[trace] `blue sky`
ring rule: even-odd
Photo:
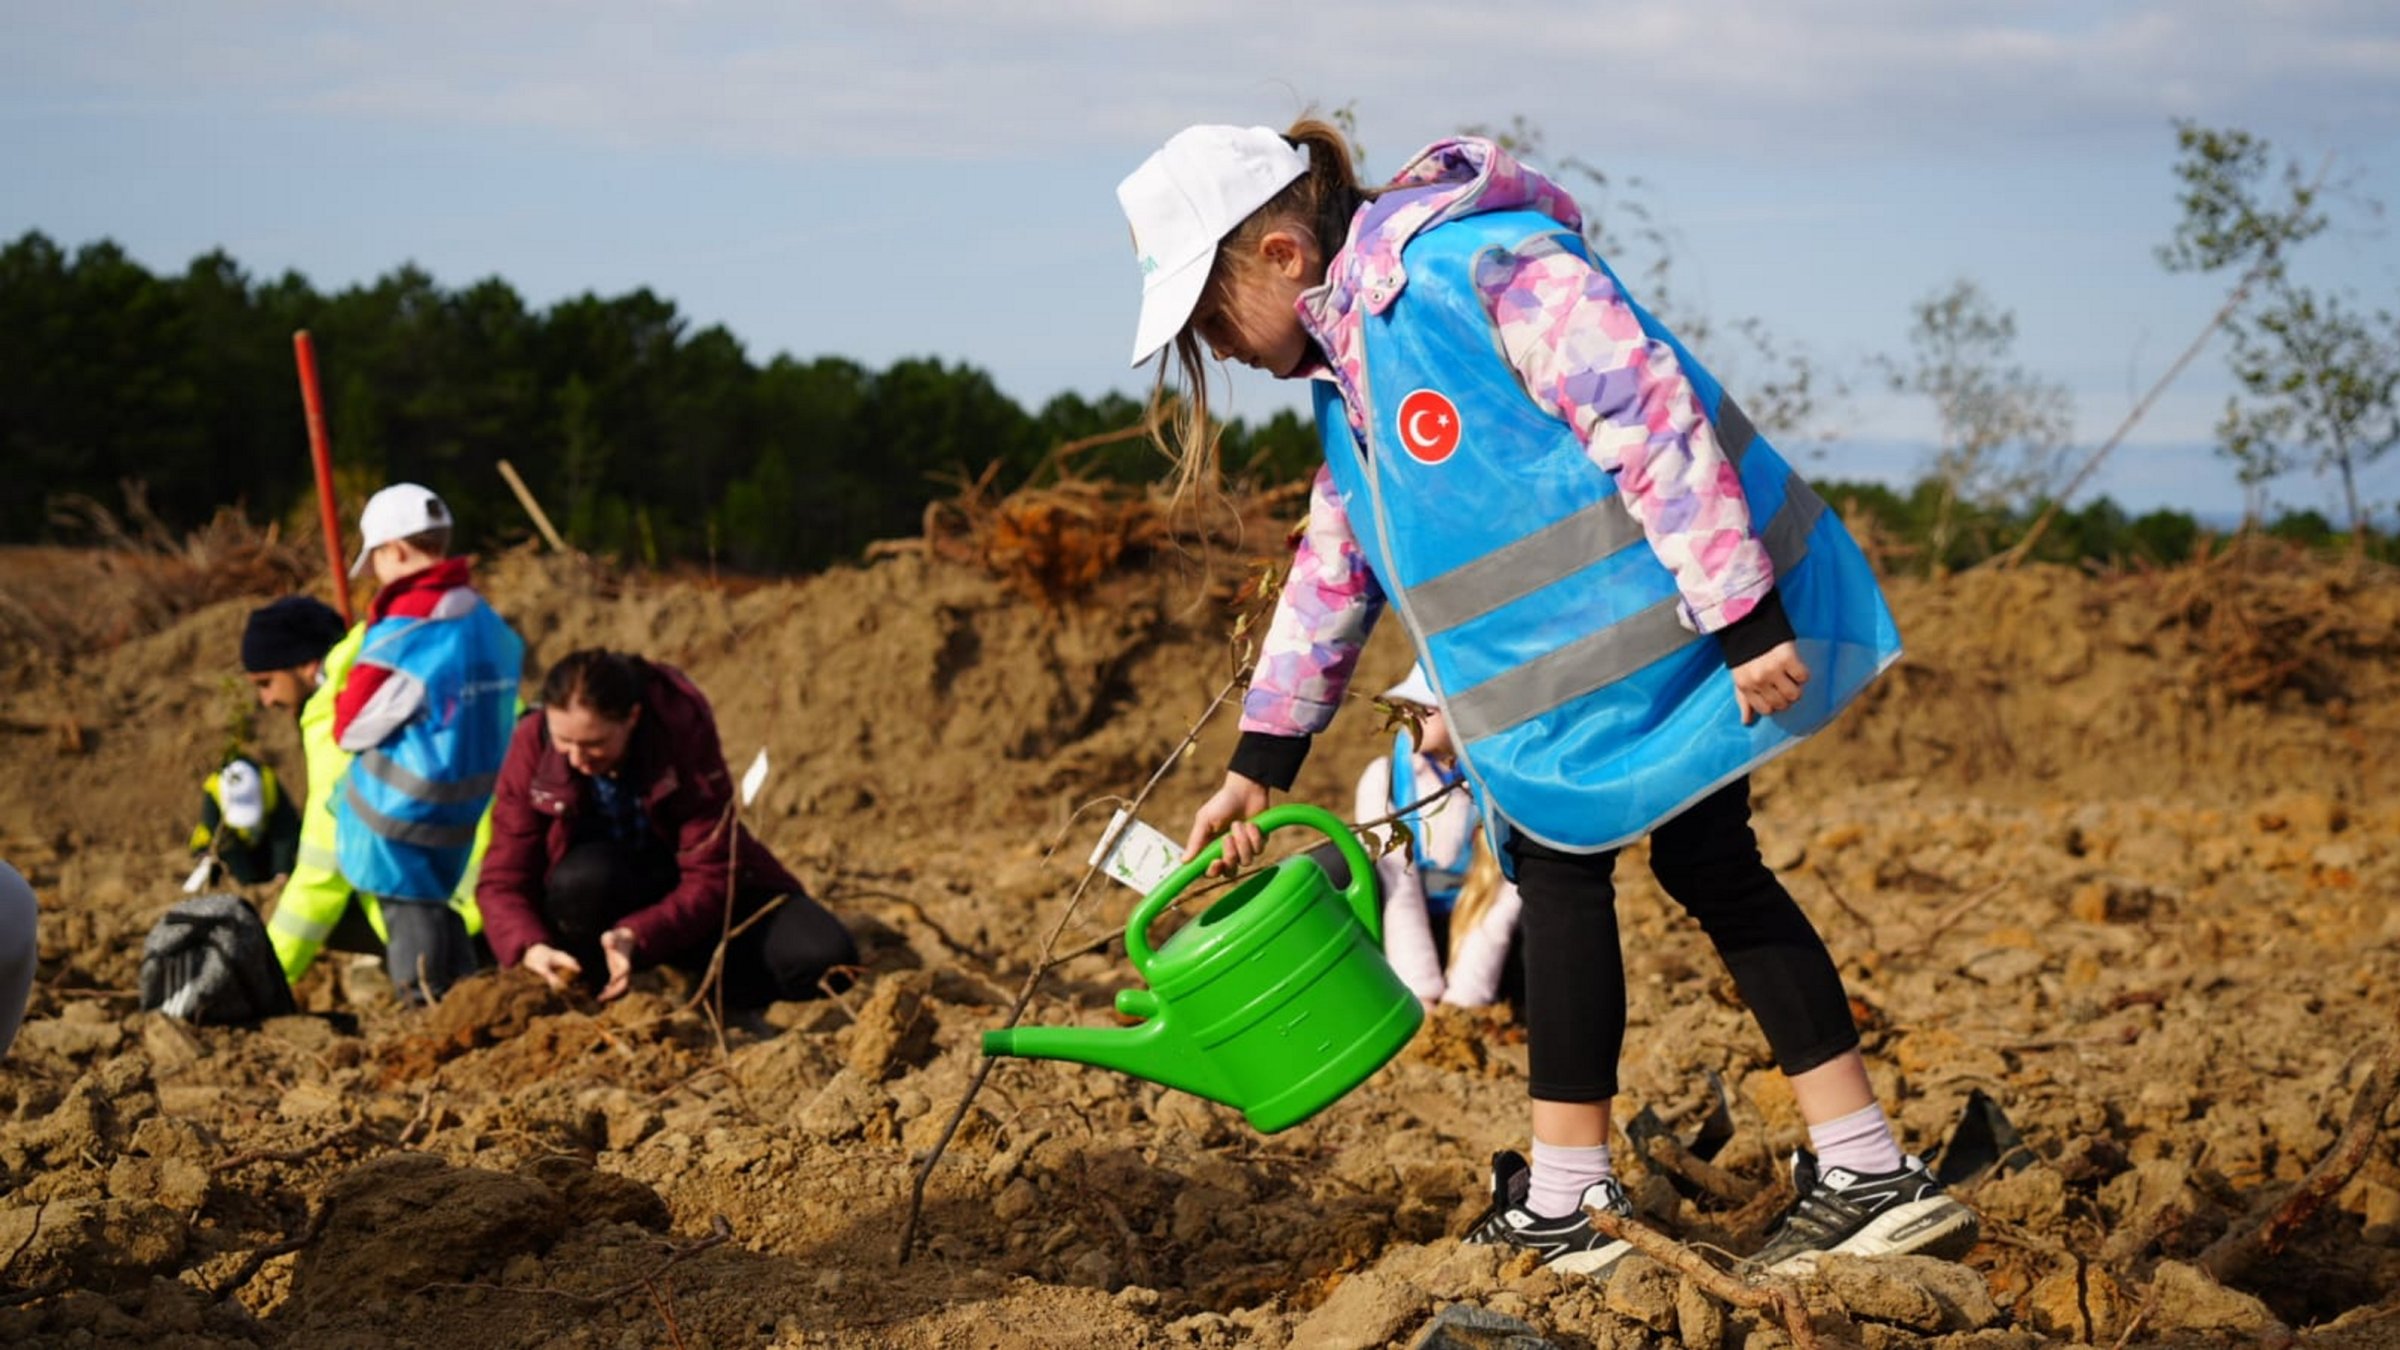
[[[1528,118],[1553,152],[1601,165],[1672,232],[1680,301],[1723,321],[1749,315],[1852,385],[1818,472],[1871,477],[1912,471],[1931,410],[1880,389],[1867,363],[1905,352],[1910,303],[1963,275],[2017,316],[2021,362],[2074,392],[2081,441],[2101,439],[2216,308],[2225,281],[2165,275],[2151,254],[2175,224],[2171,117],[2250,128],[2311,163],[2328,152],[2362,197],[2400,204],[2400,9],[2385,0],[2199,0],[2150,4],[1717,0],[1630,5],[1093,0],[893,0],[870,6],[739,0],[145,4],[0,0],[0,237],[38,229],[69,245],[108,236],[161,270],[220,245],[261,276],[292,268],[333,289],[414,260],[451,286],[499,274],[535,303],[648,286],[743,339],[752,356],[842,354],[874,364],[923,353],[983,366],[1019,401],[1146,386],[1124,363],[1139,287],[1112,187],[1157,141],[1191,121],[1286,122],[1308,104],[1352,106],[1375,173],[1459,126]],[[2229,388],[2220,349],[2200,358],[2098,484],[2127,502],[2221,512],[2240,505],[2230,470],[2204,448]],[[2400,251],[2385,220],[2356,212],[2302,259],[2307,278],[2400,309]],[[1272,382],[1237,381],[1232,411],[1259,415],[1298,401]],[[2330,485],[2297,477],[2277,495],[2297,505],[2330,505]],[[2365,484],[2386,505],[2400,498],[2400,455]],[[1702,351],[1738,390],[1740,354]]]

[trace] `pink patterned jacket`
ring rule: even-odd
[[[1754,531],[1738,478],[1671,350],[1646,338],[1625,299],[1603,271],[1554,248],[1501,257],[1474,278],[1501,345],[1531,396],[1573,427],[1598,470],[1616,476],[1621,499],[1677,582],[1684,624],[1698,632],[1716,632],[1751,613],[1774,586],[1772,566]],[[1565,191],[1483,139],[1463,138],[1434,143],[1409,163],[1381,197],[1360,210],[1323,283],[1299,298],[1298,315],[1332,365],[1318,375],[1338,383],[1352,430],[1362,435],[1373,414],[1362,399],[1363,318],[1387,309],[1407,283],[1400,252],[1415,235],[1451,219],[1487,212],[1532,208],[1579,232],[1581,213]],[[1312,489],[1310,514],[1245,700],[1242,731],[1280,737],[1305,737],[1325,728],[1338,708],[1385,596],[1368,567],[1327,471],[1320,469]]]

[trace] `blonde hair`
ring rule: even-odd
[[[1445,967],[1457,961],[1466,938],[1476,928],[1498,898],[1504,882],[1504,875],[1483,830],[1478,828],[1473,835],[1470,865],[1453,905]]]
[[[1219,297],[1263,237],[1277,229],[1304,231],[1318,246],[1320,265],[1330,260],[1346,241],[1356,211],[1379,192],[1359,182],[1351,145],[1340,129],[1327,121],[1304,115],[1283,134],[1286,141],[1309,152],[1309,170],[1248,216],[1222,239],[1200,302]],[[1209,412],[1208,353],[1189,323],[1171,342],[1172,360],[1161,359],[1146,410],[1146,426],[1155,444],[1175,465],[1174,490],[1177,497],[1215,478],[1219,442]],[[1180,390],[1170,388],[1169,369],[1180,371]]]

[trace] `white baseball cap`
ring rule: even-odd
[[[1269,128],[1202,125],[1179,131],[1118,185],[1117,196],[1131,225],[1143,279],[1143,297],[1131,364],[1137,367],[1166,346],[1189,321],[1208,279],[1217,246],[1234,228],[1309,169],[1308,153]]]
[[[1379,697],[1388,702],[1404,702],[1439,710],[1439,701],[1421,664],[1414,664],[1404,677]]]
[[[236,758],[222,767],[218,775],[222,813],[225,823],[238,830],[248,831],[257,828],[265,816],[264,789],[259,769],[248,760]]]
[[[356,576],[365,570],[374,549],[433,529],[450,527],[454,521],[445,503],[429,489],[412,483],[397,483],[379,491],[370,498],[360,516],[362,546],[354,560],[351,575]]]

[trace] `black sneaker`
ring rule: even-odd
[[[1600,1275],[1634,1250],[1629,1243],[1607,1237],[1595,1229],[1583,1208],[1597,1208],[1630,1219],[1634,1212],[1630,1200],[1614,1178],[1605,1178],[1584,1190],[1581,1208],[1567,1216],[1553,1218],[1535,1215],[1525,1205],[1531,1173],[1525,1158],[1513,1151],[1500,1151],[1493,1156],[1491,1204],[1461,1240],[1470,1243],[1503,1245],[1537,1251],[1542,1264],[1568,1273]]]
[[[1803,1149],[1793,1155],[1793,1182],[1799,1198],[1779,1220],[1750,1262],[1776,1274],[1805,1274],[1821,1254],[1836,1253],[1866,1256],[1910,1254],[1961,1256],[1976,1241],[1980,1226],[1973,1211],[1948,1195],[1917,1158],[1904,1156],[1902,1168],[1881,1174],[1860,1174],[1836,1166],[1820,1172],[1815,1157]]]

